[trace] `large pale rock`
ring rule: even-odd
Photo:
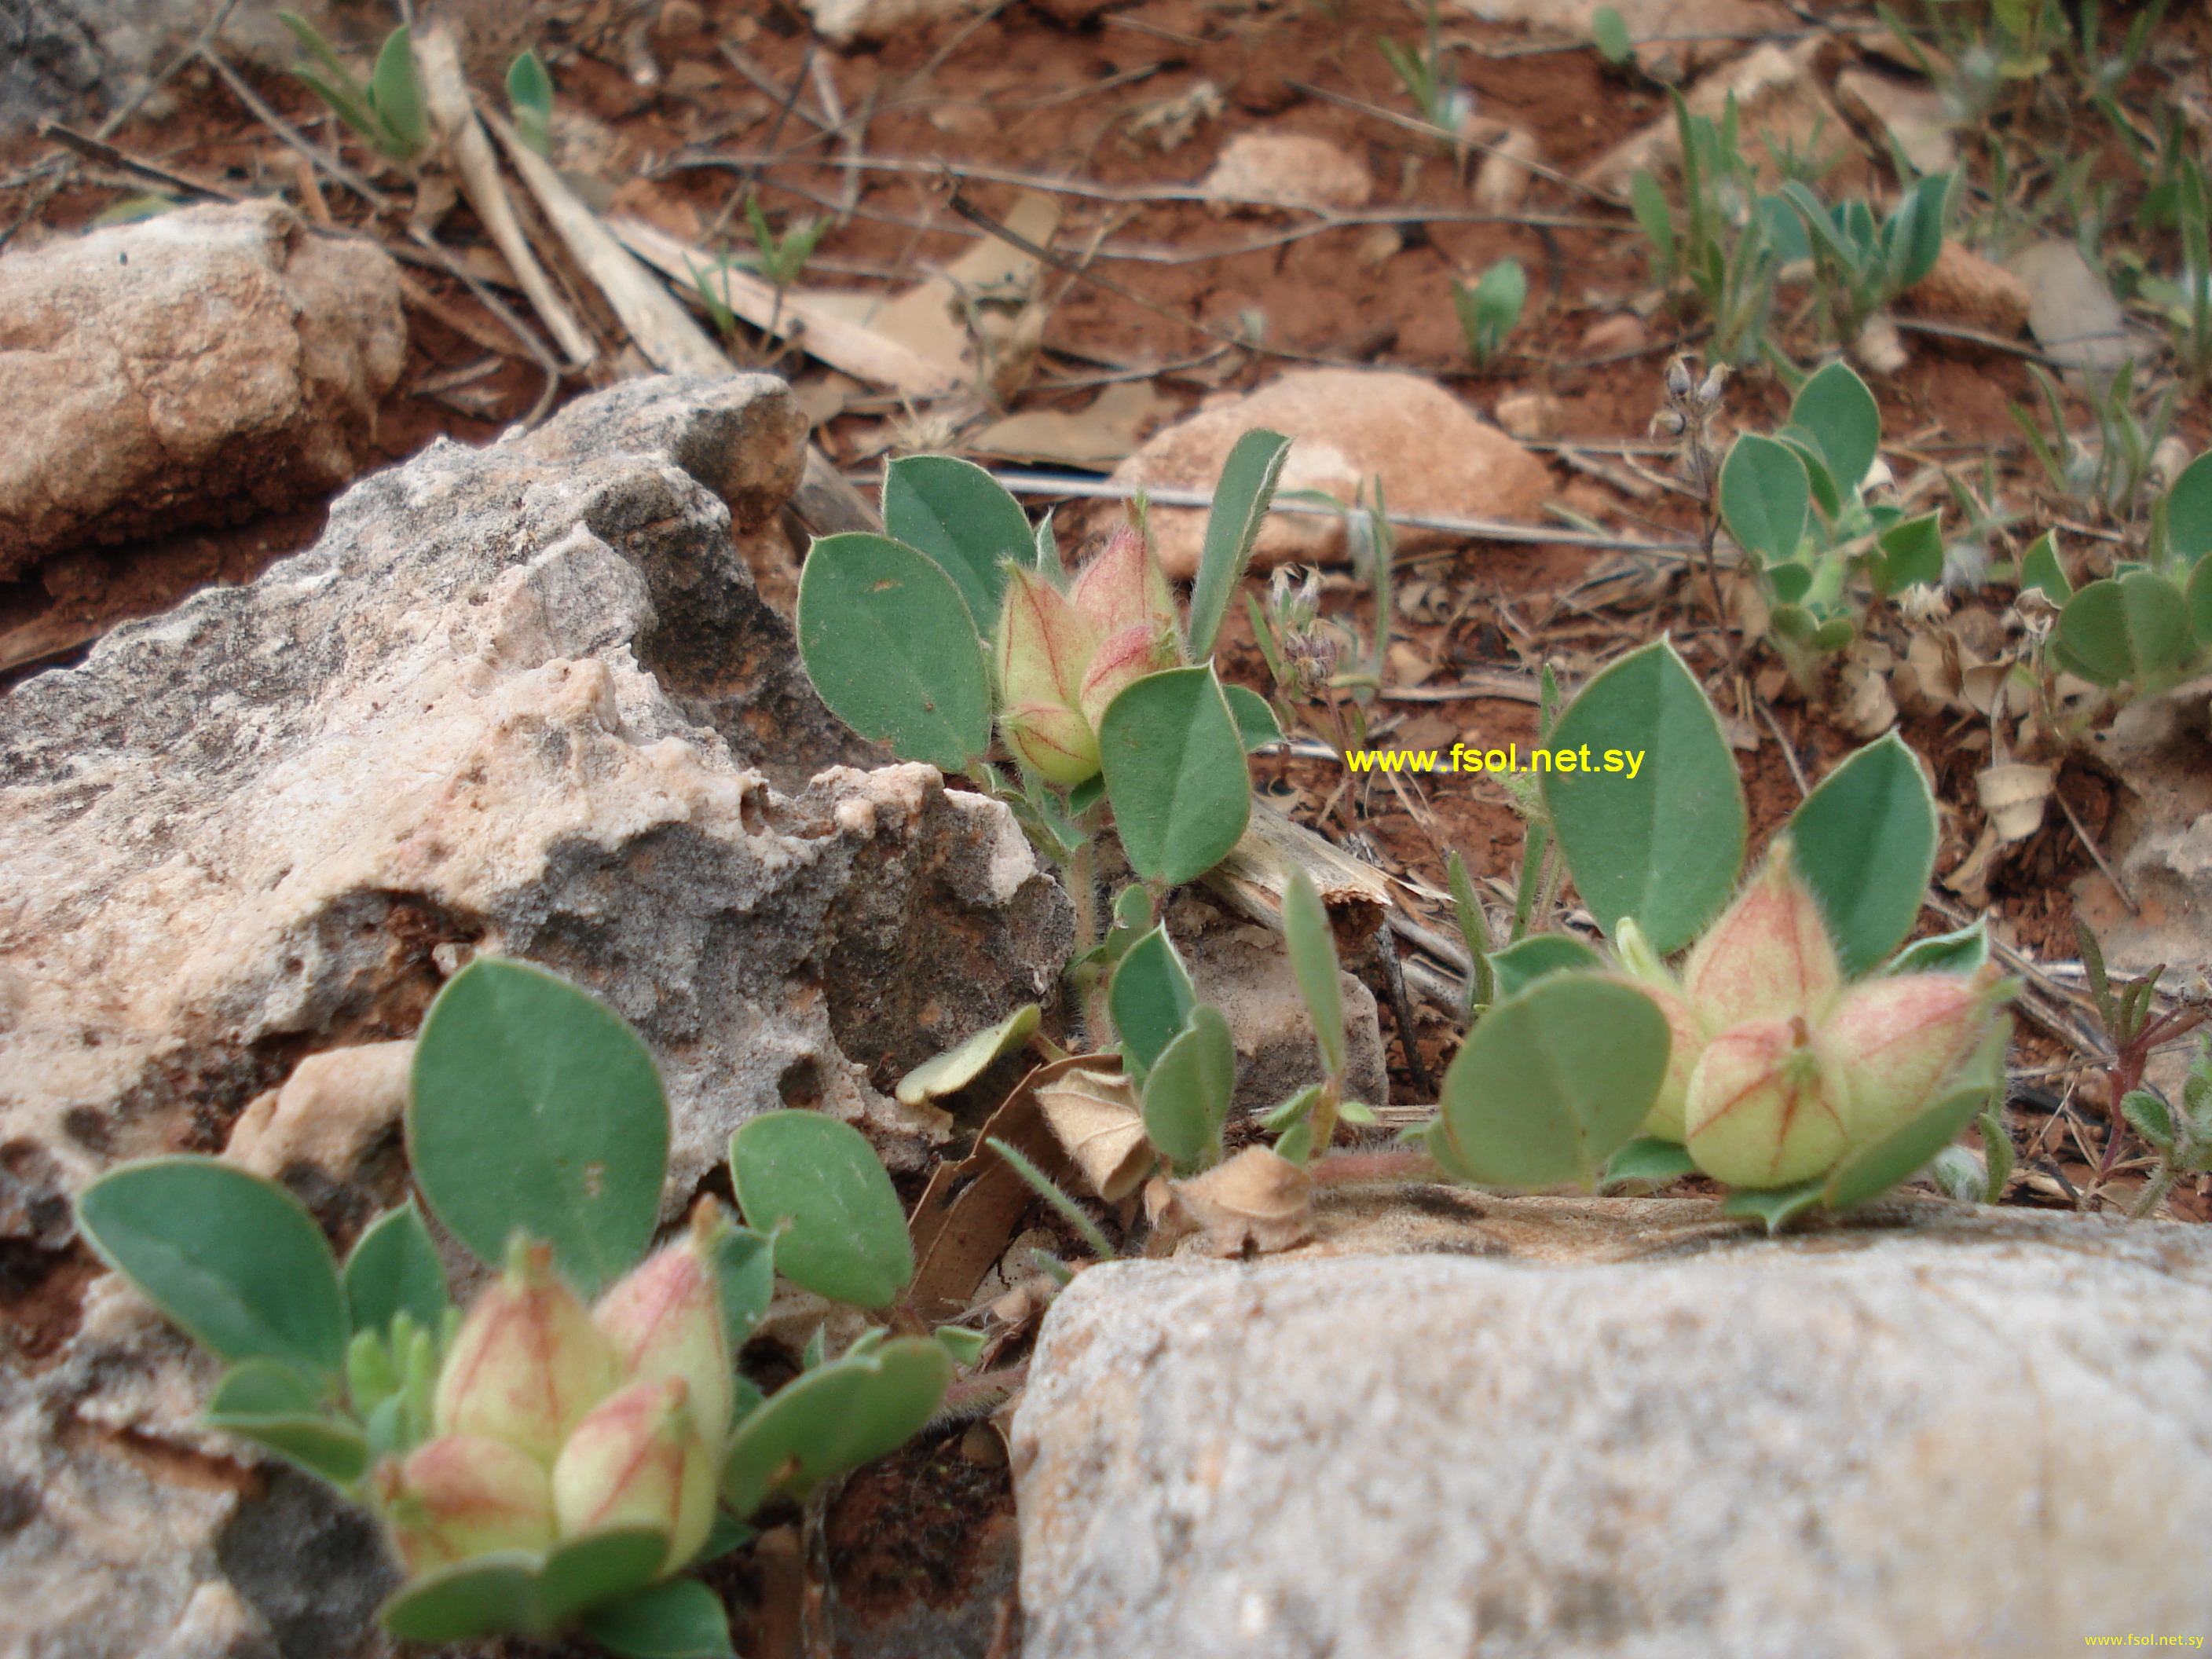
[[[1741,150],[1771,187],[1781,179],[1773,155],[1790,153],[1823,162],[1819,173],[1832,198],[1861,189],[1867,177],[1866,158],[1815,75],[1821,41],[1817,36],[1788,50],[1765,41],[1741,57],[1705,72],[1685,96],[1692,112],[1720,121],[1731,96],[1739,106]],[[1605,152],[1580,174],[1586,185],[1626,197],[1637,171],[1668,173],[1680,168],[1679,125],[1671,112]]]
[[[167,615],[112,632],[81,668],[39,675],[0,700],[0,1242],[10,1275],[65,1287],[69,1194],[120,1157],[218,1147],[246,1103],[306,1071],[249,1120],[237,1156],[291,1180],[327,1219],[356,1224],[359,1205],[319,1200],[389,1129],[399,1053],[387,1047],[303,1068],[301,1055],[410,1037],[442,977],[473,951],[538,961],[591,989],[635,1024],[659,1060],[675,1121],[668,1212],[679,1211],[745,1117],[788,1103],[865,1121],[894,1156],[915,1157],[933,1125],[896,1106],[878,1085],[1024,1001],[1052,996],[1071,935],[1066,902],[1000,805],[946,790],[931,768],[837,766],[870,753],[814,699],[782,619],[757,598],[738,538],[768,533],[803,464],[804,420],[777,380],[637,380],[578,402],[538,431],[476,451],[443,442],[343,495],[319,543],[243,587],[204,591]],[[0,1322],[0,1492],[33,1491],[38,1522],[0,1531],[0,1652],[82,1659],[153,1653],[178,1630],[226,1627],[217,1571],[273,1630],[315,1615],[318,1556],[264,1550],[234,1572],[218,1538],[281,1534],[260,1506],[277,1497],[190,1425],[207,1380],[160,1326],[88,1318],[46,1370],[18,1376],[9,1323]]]
[[[2173,1545],[2212,1526],[2212,1232],[2175,1225],[1893,1203],[1887,1221],[1771,1243],[1721,1220],[1710,1200],[1507,1200],[1429,1187],[1389,1245],[1447,1254],[1361,1257],[1346,1238],[1259,1263],[1115,1262],[1082,1273],[1049,1313],[1013,1430],[1030,1658],[1462,1659],[1466,1656],[1737,1659],[2076,1653],[2085,1636],[2212,1627],[2212,1577]]]
[[[1373,179],[1365,166],[1326,139],[1302,134],[1249,132],[1231,140],[1198,188],[1221,211],[1246,206],[1304,208],[1318,211],[1352,210],[1366,207],[1373,193]]]
[[[25,414],[0,453],[0,580],[56,549],[283,510],[343,484],[359,471],[380,398],[397,382],[407,347],[395,264],[373,241],[315,233],[279,202],[180,210],[0,260],[0,406]]]
[[[1549,473],[1536,458],[1432,381],[1404,373],[1326,368],[1289,373],[1249,394],[1214,403],[1156,435],[1112,474],[1115,481],[1159,489],[1212,490],[1235,442],[1248,430],[1264,428],[1293,438],[1279,483],[1282,491],[1317,489],[1350,503],[1379,476],[1391,509],[1411,514],[1534,520],[1550,487]],[[1253,553],[1256,568],[1289,562],[1341,562],[1346,556],[1344,526],[1334,517],[1273,514],[1261,529]],[[1187,580],[1196,573],[1204,534],[1204,510],[1154,505],[1151,515],[1163,564],[1170,574]],[[1451,541],[1446,532],[1400,529],[1398,547],[1408,550]]]
[[[1671,81],[1694,69],[1736,52],[1745,42],[1794,27],[1790,13],[1766,0],[1448,0],[1443,11],[1492,22],[1510,22],[1536,27],[1581,43],[1591,40],[1595,13],[1608,3],[1618,14],[1635,49],[1638,67],[1660,79]]]

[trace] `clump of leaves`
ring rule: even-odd
[[[2010,404],[2008,411],[2023,433],[2051,491],[2088,513],[2120,525],[2138,524],[2153,478],[2153,459],[2172,427],[2180,386],[2176,382],[2146,405],[2131,362],[2106,376],[2093,377],[2087,388],[2094,428],[2085,441],[2069,432],[2059,386],[2039,365],[2029,365],[2050,423],[2048,435],[2028,409]]]
[[[1488,371],[1502,355],[1505,341],[1521,318],[1527,295],[1526,271],[1516,259],[1507,258],[1489,267],[1471,288],[1455,278],[1451,286],[1454,301],[1469,358],[1478,370]]]
[[[1783,183],[1779,194],[1801,219],[1812,259],[1815,301],[1823,319],[1825,339],[1842,345],[1857,342],[1868,323],[1895,299],[1929,274],[1940,253],[1950,201],[1957,188],[1954,174],[1923,177],[1902,193],[1894,209],[1879,219],[1866,201],[1853,199],[1828,205],[1809,185],[1797,179]]]
[[[2164,689],[2197,672],[2212,656],[2212,560],[2204,556],[2212,550],[2212,452],[2191,462],[2166,495],[2154,503],[2142,558],[2116,562],[2112,574],[2075,589],[2057,556],[2055,534],[2040,538],[2023,560],[2023,586],[2035,586],[2063,608],[2047,647],[2053,665],[2105,687],[2127,687],[2138,693]]]
[[[440,1643],[507,1633],[544,1638],[577,1625],[613,1653],[668,1659],[731,1655],[724,1608],[686,1570],[744,1541],[746,1518],[777,1496],[803,1499],[829,1478],[890,1450],[928,1420],[952,1375],[954,1343],[876,1330],[763,1401],[732,1358],[767,1307],[775,1272],[823,1295],[878,1310],[897,1302],[914,1271],[903,1216],[884,1168],[856,1130],[817,1114],[779,1111],[750,1121],[732,1139],[732,1178],[747,1226],[703,1200],[685,1233],[650,1256],[670,1143],[668,1109],[650,1054],[619,1017],[550,973],[482,957],[447,983],[425,1019],[414,1062],[406,1143],[421,1195],[449,1235],[501,1275],[465,1315],[454,1307],[427,1224],[411,1201],[366,1229],[341,1268],[318,1226],[284,1188],[216,1159],[182,1156],[124,1164],[81,1195],[77,1222],[95,1250],[180,1328],[230,1364],[209,1407],[208,1423],[283,1457],[375,1511],[408,1577],[380,1615],[393,1637]]]
[[[279,18],[309,55],[314,67],[296,67],[292,72],[318,94],[343,121],[381,155],[401,163],[415,159],[428,141],[428,125],[409,27],[403,25],[386,37],[367,84],[359,82],[326,39],[307,20],[293,12],[278,12]]]
[[[1631,180],[1631,209],[1650,247],[1655,279],[1694,295],[1712,323],[1711,356],[1717,362],[1738,365],[1757,360],[1765,350],[1779,270],[1804,241],[1793,212],[1784,198],[1761,191],[1756,170],[1740,148],[1740,112],[1731,94],[1718,121],[1692,112],[1672,88],[1681,158],[1681,210],[1677,215],[1656,175],[1639,170]]]

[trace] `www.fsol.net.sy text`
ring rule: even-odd
[[[1525,765],[1516,743],[1490,750],[1456,743],[1448,750],[1351,750],[1346,752],[1346,763],[1354,772],[1479,772],[1509,773],[1537,772],[1613,774],[1632,781],[1639,775],[1646,750],[1613,749],[1594,751],[1588,744],[1570,748],[1531,750]]]

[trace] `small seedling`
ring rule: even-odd
[[[403,25],[386,37],[367,85],[358,82],[329,42],[311,23],[296,14],[281,11],[277,15],[313,60],[315,68],[295,67],[293,74],[312,88],[348,126],[380,155],[395,162],[408,162],[422,151],[428,138],[428,126],[409,27]]]
[[[774,1498],[804,1499],[826,1480],[890,1450],[928,1420],[952,1375],[950,1345],[875,1330],[766,1401],[736,1371],[732,1356],[766,1310],[775,1272],[822,1295],[878,1310],[898,1301],[914,1272],[903,1216],[883,1167],[858,1131],[815,1113],[778,1112],[750,1121],[732,1139],[732,1175],[748,1227],[702,1199],[684,1235],[647,1256],[660,1207],[670,1132],[667,1106],[650,1054],[620,1018],[553,975],[482,957],[441,989],[418,1038],[405,1123],[410,1161],[423,1199],[449,1236],[500,1274],[465,1316],[453,1308],[432,1236],[412,1202],[368,1226],[340,1269],[319,1228],[284,1188],[214,1158],[172,1157],[121,1165],[86,1188],[76,1219],[94,1249],[176,1324],[229,1364],[208,1410],[210,1425],[266,1449],[374,1510],[407,1576],[380,1615],[392,1637],[435,1644],[507,1634],[544,1639],[577,1625],[611,1652],[647,1659],[728,1659],[725,1609],[686,1570],[744,1540],[748,1517]]]
[[[1516,259],[1507,258],[1489,267],[1471,288],[1455,278],[1451,286],[1454,300],[1469,359],[1479,371],[1489,371],[1501,356],[1505,341],[1520,319],[1527,296],[1526,271]]]
[[[2160,1168],[2135,1210],[2137,1215],[2149,1214],[2180,1175],[2212,1168],[2212,1121],[2208,1121],[2208,1090],[2212,1090],[2212,1060],[2201,1054],[2189,1076],[2180,1111],[2144,1082],[2149,1059],[2157,1046],[2180,1038],[2212,1020],[2212,1008],[2201,999],[2190,1000],[2170,1014],[2156,1014],[2153,1006],[2162,965],[2138,980],[2113,981],[2094,931],[2076,920],[2076,937],[2092,1000],[2112,1058],[2106,1067],[2109,1098],[2119,1103],[2119,1114],[2111,1123],[2085,1202],[2112,1176],[2126,1137],[2123,1127],[2132,1128],[2159,1158]]]
[[[1448,50],[1442,40],[1439,0],[1427,0],[1423,9],[1425,27],[1425,44],[1419,52],[1384,36],[1377,38],[1377,47],[1405,89],[1420,118],[1447,143],[1454,142],[1461,122],[1473,107],[1472,100],[1451,76]]]
[[[1895,209],[1879,220],[1867,203],[1855,199],[1828,205],[1809,185],[1795,179],[1781,185],[1780,195],[1802,222],[1813,265],[1814,294],[1825,323],[1825,339],[1839,345],[1856,342],[1870,319],[1929,272],[1941,250],[1950,201],[1956,187],[1954,174],[1924,177],[1902,193]]]
[[[517,133],[525,143],[538,154],[550,158],[552,153],[551,123],[554,89],[549,71],[534,47],[519,55],[511,65],[506,81],[511,117]]]

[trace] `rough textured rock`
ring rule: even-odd
[[[1367,205],[1373,193],[1373,179],[1365,166],[1328,141],[1307,135],[1254,132],[1239,135],[1227,144],[1198,188],[1220,211],[1242,207],[1302,207],[1321,211],[1358,210]]]
[[[1659,79],[1672,81],[1695,68],[1735,54],[1744,42],[1790,27],[1792,20],[1784,9],[1760,0],[1610,0],[1636,49],[1638,66]],[[1449,0],[1443,11],[1493,22],[1512,22],[1537,27],[1580,44],[1591,39],[1593,15],[1607,0]]]
[[[1702,76],[1686,97],[1692,112],[1719,121],[1732,94],[1741,112],[1740,148],[1771,189],[1781,180],[1772,153],[1796,151],[1800,156],[1823,160],[1820,179],[1832,200],[1838,194],[1862,193],[1868,173],[1865,156],[1814,74],[1821,42],[1816,36],[1788,51],[1768,41]],[[1635,172],[1648,169],[1664,173],[1680,167],[1679,125],[1670,113],[1613,147],[1582,171],[1583,183],[1626,197]]]
[[[2172,970],[2167,986],[2185,985],[2197,974],[2212,972],[2212,678],[2200,678],[2164,693],[2135,700],[2091,739],[2100,757],[2129,790],[2108,844],[2122,878],[2137,903],[2130,912],[2102,874],[2092,872],[2074,884],[2076,914],[2094,929],[2114,970],[2140,975],[2161,967]]]
[[[1927,276],[1902,296],[1903,307],[1917,314],[2005,337],[2016,336],[2027,324],[2032,300],[2027,286],[2012,272],[1947,238]]]
[[[395,264],[371,241],[315,233],[279,202],[188,210],[63,241],[0,263],[0,406],[40,414],[18,428],[0,456],[0,580],[16,574],[43,554],[79,543],[104,542],[287,509],[353,478],[380,398],[397,382],[407,347]]]
[[[1286,434],[1296,441],[1284,465],[1281,490],[1319,489],[1348,503],[1378,474],[1392,509],[1412,514],[1534,520],[1552,483],[1542,463],[1435,383],[1413,374],[1327,368],[1290,373],[1245,396],[1224,398],[1158,434],[1112,474],[1115,480],[1156,488],[1211,491],[1237,439],[1255,427]],[[1342,562],[1346,556],[1344,525],[1334,516],[1270,515],[1255,545],[1255,566],[1262,568],[1286,562]],[[1164,566],[1170,574],[1186,580],[1195,573],[1203,538],[1205,511],[1154,505],[1151,517]],[[1404,551],[1451,540],[1443,533],[1400,529],[1397,544]]]
[[[1844,1659],[1875,1655],[2014,1656],[2079,1651],[2083,1637],[2212,1626],[2212,1578],[2172,1546],[2212,1525],[2212,1236],[2197,1228],[1893,1204],[1890,1222],[1771,1243],[1719,1220],[1707,1200],[1503,1201],[1449,1188],[1414,1188],[1443,1255],[1111,1264],[1084,1273],[1049,1313],[1013,1432],[1030,1659],[1502,1656]]]
[[[537,960],[590,988],[635,1023],[660,1062],[675,1119],[670,1212],[692,1193],[738,1121],[787,1103],[862,1120],[912,1154],[926,1126],[879,1092],[897,1073],[1025,1000],[1051,996],[1072,934],[1066,903],[1001,805],[946,790],[927,767],[837,767],[869,754],[812,696],[784,622],[758,599],[734,535],[768,534],[801,465],[804,422],[780,380],[635,381],[574,404],[540,431],[477,451],[444,442],[342,496],[320,542],[244,587],[204,591],[167,616],[117,629],[80,668],[35,677],[0,706],[0,1212],[1,1459],[25,1462],[48,1528],[0,1528],[0,1583],[39,1584],[32,1601],[0,1597],[41,1659],[149,1653],[194,1605],[209,1630],[223,1626],[215,1542],[252,1479],[188,1426],[206,1379],[161,1330],[88,1317],[38,1375],[16,1372],[15,1286],[67,1288],[68,1193],[116,1158],[167,1150],[216,1151],[246,1102],[306,1069],[300,1091],[326,1085],[302,1054],[410,1036],[440,980],[474,951]],[[281,1639],[304,1582],[263,1547],[261,1575],[229,1582]],[[360,1152],[391,1092],[371,1089],[332,1159]],[[319,1214],[352,1225],[358,1206],[322,1204],[327,1182],[301,1189]],[[787,780],[830,768],[787,795],[750,761]]]

